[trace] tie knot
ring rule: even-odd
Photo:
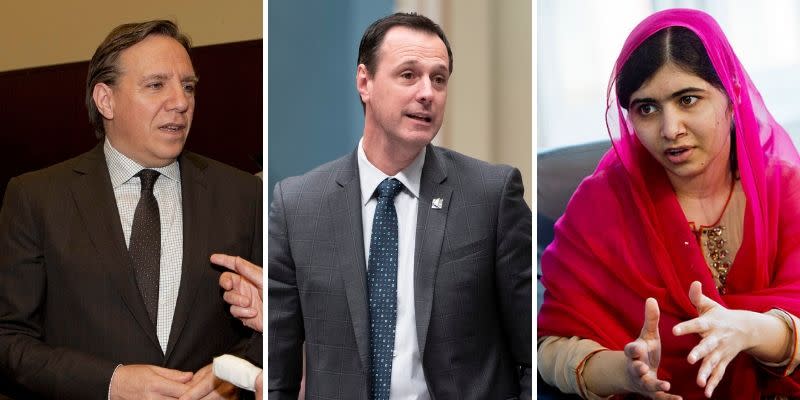
[[[387,197],[392,200],[403,188],[403,184],[396,179],[392,178],[387,178],[380,183],[377,189],[379,198],[383,198]]]
[[[151,169],[142,169],[136,176],[140,177],[141,185],[141,191],[153,191],[154,185],[160,174],[159,172]]]

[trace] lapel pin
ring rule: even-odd
[[[443,199],[441,198],[434,198],[432,202],[432,209],[442,209],[443,203]]]

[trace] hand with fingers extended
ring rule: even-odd
[[[193,376],[192,372],[186,372],[149,365],[124,365],[117,368],[111,380],[110,399],[114,400],[163,399],[176,399],[189,389],[188,383],[192,380]]]
[[[238,389],[232,384],[216,377],[213,372],[213,364],[209,364],[195,373],[191,381],[187,382],[188,390],[179,397],[179,400],[229,400],[238,399]]]
[[[628,390],[654,399],[665,400],[678,400],[680,396],[669,394],[670,382],[658,379],[657,372],[661,356],[661,342],[658,328],[660,313],[657,301],[653,298],[647,298],[645,305],[645,320],[639,337],[634,341],[627,344],[624,349],[624,353],[627,359],[626,370],[629,386]]]
[[[702,360],[697,377],[697,384],[705,389],[705,395],[710,398],[714,390],[722,379],[728,365],[740,352],[744,351],[764,361],[779,362],[788,358],[790,332],[787,326],[775,316],[750,311],[727,309],[703,294],[701,283],[696,281],[691,284],[688,297],[700,316],[673,326],[673,333],[677,336],[695,333],[703,339],[690,351],[687,359],[690,365]]]
[[[220,276],[219,285],[226,291],[223,296],[224,300],[231,305],[230,310],[231,314],[239,319],[246,326],[259,332],[263,332],[263,305],[262,301],[263,295],[263,272],[262,268],[241,258],[223,254],[212,254],[211,262],[229,269],[234,272],[225,272]]]

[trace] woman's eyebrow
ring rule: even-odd
[[[701,92],[706,91],[701,88],[692,87],[688,87],[677,91],[668,96],[667,95],[667,99],[672,99],[683,96],[688,93]],[[629,107],[632,107],[637,104],[642,103],[656,103],[657,101],[656,99],[647,97],[649,98],[635,98],[630,101]]]

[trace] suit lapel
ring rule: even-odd
[[[336,186],[328,196],[326,202],[332,221],[337,248],[337,265],[341,268],[340,272],[344,280],[346,296],[360,358],[364,369],[369,365],[369,323],[366,286],[366,266],[364,251],[360,185],[356,153],[354,152],[345,161],[345,168],[337,171],[334,178]]]
[[[207,164],[199,158],[184,154],[178,159],[181,171],[181,186],[183,225],[183,253],[182,260],[181,281],[170,333],[165,359],[168,359],[185,325],[197,295],[199,283],[204,273],[202,266],[210,263],[208,259],[207,242],[210,217],[210,208],[205,171]]]
[[[78,210],[84,222],[91,241],[98,253],[102,264],[106,266],[111,280],[118,290],[124,302],[142,329],[157,347],[159,343],[156,334],[156,328],[150,320],[137,286],[129,254],[125,242],[115,198],[101,142],[98,146],[78,159],[73,169],[77,176],[71,184],[71,190]]]
[[[415,243],[414,282],[415,310],[420,359],[424,357],[425,348],[432,307],[434,292],[434,287],[445,230],[452,192],[452,188],[443,184],[448,177],[442,161],[436,154],[433,146],[429,145],[426,152],[421,179],[420,195],[418,202],[418,211]],[[435,200],[442,208],[432,208]]]

